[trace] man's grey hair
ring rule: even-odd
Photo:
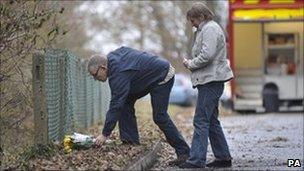
[[[187,11],[187,20],[193,19],[206,20],[208,21],[213,19],[214,18],[214,14],[204,3],[198,2],[196,3],[194,3],[190,10]]]
[[[88,62],[87,68],[89,71],[89,68],[94,68],[96,69],[101,66],[107,66],[107,58],[108,57],[97,54],[95,54],[91,56]]]

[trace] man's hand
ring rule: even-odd
[[[188,59],[184,58],[183,59],[183,64],[187,69],[188,67],[188,63],[189,63]]]
[[[101,134],[102,135],[99,135],[96,139],[94,144],[98,146],[100,146],[104,144],[107,139],[107,137],[105,137],[105,136]]]

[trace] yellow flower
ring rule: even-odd
[[[65,142],[70,142],[72,140],[71,137],[72,136],[65,136],[64,140],[62,141]]]
[[[73,144],[71,136],[67,135],[66,135],[63,141],[64,149],[64,150],[66,153],[70,153],[72,150],[72,146]]]
[[[71,146],[68,146],[64,147],[65,154],[66,153],[70,153],[72,151]]]

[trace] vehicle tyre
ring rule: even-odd
[[[190,102],[190,106],[195,106],[196,104],[196,98],[192,97],[194,98],[191,98]]]
[[[196,104],[196,98],[194,97],[189,97],[186,101],[184,106],[191,107],[191,106],[195,106]]]
[[[265,112],[278,112],[279,110],[279,102],[278,91],[277,91],[273,89],[265,89],[263,92],[263,103],[265,108]]]

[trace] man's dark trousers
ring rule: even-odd
[[[135,143],[139,143],[138,137],[138,132],[137,127],[136,118],[134,114],[134,105],[136,100],[150,92],[153,114],[153,120],[164,133],[167,141],[175,150],[177,155],[189,154],[189,147],[179,132],[167,113],[170,93],[174,82],[174,77],[166,83],[161,85],[157,85],[144,92],[140,94],[135,95],[132,97],[130,96],[124,106],[124,109],[120,119],[123,122],[119,122],[121,138],[124,142],[124,140]]]

